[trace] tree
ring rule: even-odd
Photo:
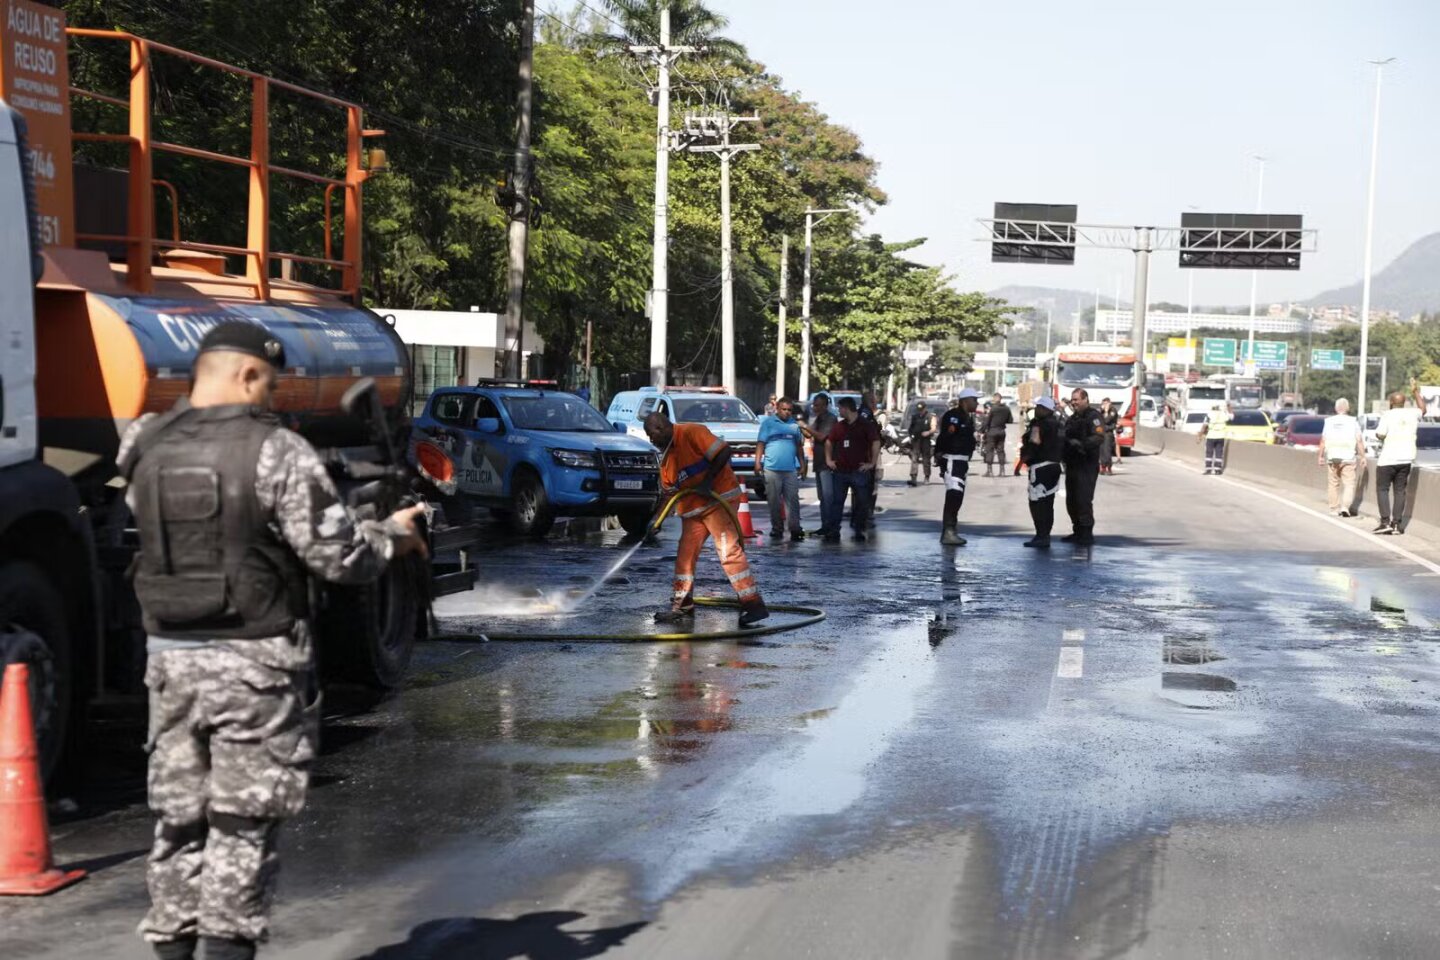
[[[729,24],[728,18],[711,10],[700,0],[605,0],[605,6],[614,16],[618,32],[600,35],[597,40],[602,46],[613,50],[622,49],[631,44],[655,45],[659,43],[661,7],[669,6],[670,11],[670,44],[703,47],[705,52],[722,60],[741,61],[748,57],[742,45],[720,34]]]
[[[906,342],[943,340],[982,341],[993,335],[1016,310],[1000,300],[979,293],[959,293],[939,268],[918,265],[899,255],[925,242],[921,239],[887,245],[878,235],[854,239],[841,248],[826,253],[826,267],[817,286],[815,321],[815,368],[823,383],[874,384],[896,370],[898,349]]]

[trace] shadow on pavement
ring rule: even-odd
[[[523,915],[512,920],[458,917],[428,921],[413,928],[406,942],[384,946],[356,960],[510,960],[515,957],[533,960],[576,960],[597,956],[624,941],[648,924],[642,921],[596,930],[568,932],[559,928],[586,917],[584,913],[573,911],[546,911]]]

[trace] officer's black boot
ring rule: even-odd
[[[256,953],[256,945],[254,941],[246,940],[234,940],[207,936],[202,938],[204,949],[203,960],[254,960]]]
[[[160,960],[194,960],[197,943],[196,938],[191,937],[172,941],[158,942],[152,944],[155,955]]]

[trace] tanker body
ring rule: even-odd
[[[148,142],[150,98],[132,98],[147,84],[150,56],[194,57],[123,33],[68,31],[114,41],[140,64],[128,108],[134,145],[128,176],[98,179],[119,186],[126,219],[101,236],[75,230],[75,213],[91,202],[114,209],[116,197],[71,196],[69,101],[67,78],[50,77],[55,102],[18,110],[0,101],[0,361],[0,662],[28,661],[42,764],[51,774],[96,709],[143,698],[144,636],[127,572],[139,543],[115,463],[120,437],[136,417],[167,410],[188,391],[190,367],[206,329],[236,318],[262,325],[285,345],[287,368],[280,373],[275,411],[318,448],[343,496],[363,514],[382,517],[419,486],[394,453],[405,450],[410,388],[406,348],[386,321],[359,305],[361,157],[362,128],[359,107],[317,95],[348,113],[344,179],[305,174],[302,178],[340,185],[345,198],[344,253],[333,257],[318,258],[274,252],[269,246],[268,156],[261,136],[247,165],[265,175],[252,178],[245,250],[155,234],[150,154],[167,145]],[[401,682],[415,641],[427,628],[427,597],[469,587],[475,576],[462,560],[440,570],[411,555],[367,587],[313,586],[314,614],[322,674],[385,689]],[[314,264],[342,278],[331,288],[275,277],[271,266],[286,259]],[[369,417],[350,415],[341,404],[351,387],[371,385],[381,404]],[[432,555],[470,545],[473,528],[430,530]],[[257,98],[268,80],[209,60],[201,64],[249,77]],[[0,89],[11,89],[16,63],[0,59]],[[23,0],[10,0],[50,19],[62,12]],[[244,272],[228,271],[237,254]],[[66,61],[63,41],[54,63]]]

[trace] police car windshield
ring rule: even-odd
[[[1237,426],[1268,426],[1269,422],[1263,412],[1257,411],[1236,411],[1230,419],[1231,424]]]
[[[755,422],[757,418],[749,408],[739,399],[726,397],[687,400],[678,398],[675,402],[678,422],[697,422],[701,423],[732,422],[744,423]]]
[[[1133,380],[1133,368],[1131,364],[1117,363],[1065,362],[1061,366],[1059,381],[1066,385],[1113,387],[1128,386]]]
[[[1186,422],[1189,423],[1197,423],[1204,422],[1208,419],[1206,413],[1196,412],[1187,413]]]
[[[614,429],[600,414],[577,396],[558,394],[547,394],[535,396],[509,396],[501,399],[517,429],[547,431],[596,432],[610,432]]]

